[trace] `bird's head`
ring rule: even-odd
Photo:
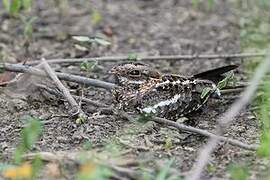
[[[120,86],[125,85],[136,85],[138,86],[146,82],[151,79],[158,79],[162,76],[161,75],[158,71],[154,69],[149,67],[149,65],[137,62],[129,62],[127,63],[120,64],[118,65],[113,67],[110,71],[110,73],[115,75],[117,78],[118,82]]]

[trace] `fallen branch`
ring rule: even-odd
[[[201,135],[209,138],[214,137],[222,141],[227,142],[232,145],[233,145],[249,150],[256,150],[257,146],[255,145],[249,145],[240,141],[225,137],[221,135],[217,135],[207,131],[208,130],[204,130],[197,128],[193,127],[178,123],[164,118],[156,117],[152,117],[152,119],[151,120],[157,123],[162,124],[169,126],[171,126],[181,131],[189,132]],[[129,120],[130,121],[132,121],[133,117],[124,112],[120,111],[120,116]]]
[[[222,95],[225,94],[238,93],[239,93],[243,92],[244,88],[235,88],[231,89],[224,89],[220,90],[220,91]]]
[[[226,138],[226,137],[214,134],[205,130],[204,130],[197,128],[189,126],[165,119],[164,118],[154,117],[152,120],[158,123],[163,124],[174,127],[179,130],[187,132],[189,132],[201,135],[212,138],[213,137],[220,140],[221,141],[227,142],[232,145],[233,145],[249,150],[256,150],[257,146],[255,145],[249,145],[244,143],[240,141],[229,138]]]
[[[65,73],[61,73],[57,72],[55,73],[60,80],[63,80],[77,83],[95,87],[102,88],[109,90],[110,90],[115,87],[116,87],[116,85],[108,82],[100,81],[102,80],[93,79],[75,75]],[[0,64],[0,71],[1,69],[3,70],[15,72],[25,73],[34,74],[32,75],[47,77],[47,74],[41,70],[37,68],[23,65],[19,64],[13,64],[4,63]]]
[[[141,57],[139,56],[135,59],[138,60],[150,61],[159,60],[185,60],[204,59],[218,59],[237,58],[260,57],[265,56],[269,53],[237,53],[235,54],[218,54],[194,55],[174,55],[154,56],[149,56]],[[130,56],[110,56],[108,57],[98,57],[80,58],[76,58],[58,59],[54,59],[48,60],[48,63],[80,63],[84,61],[121,61],[130,60]],[[34,61],[30,61],[25,64],[29,65],[35,65],[40,63],[40,60],[36,60]]]
[[[50,66],[45,59],[42,59],[42,64],[44,69],[50,78],[53,80],[55,84],[61,92],[62,92],[64,97],[66,98],[70,105],[73,111],[73,108],[76,108],[76,113],[75,113],[77,117],[78,117],[80,121],[85,121],[87,118],[87,116],[82,110],[76,101],[72,96],[69,91],[62,83],[58,78],[54,71]]]
[[[222,135],[224,130],[234,119],[241,110],[243,108],[251,101],[254,94],[256,90],[260,83],[260,81],[264,76],[266,74],[270,67],[270,57],[267,57],[266,60],[261,63],[257,69],[256,68],[255,74],[250,84],[242,94],[240,99],[239,99],[231,105],[231,107],[216,121],[220,124],[219,125],[216,129],[216,134],[218,135]],[[204,148],[200,150],[197,161],[193,166],[192,170],[194,170],[192,174],[185,179],[189,180],[195,180],[200,179],[202,173],[209,160],[211,155],[216,147],[220,139],[215,136],[212,136],[204,147]]]

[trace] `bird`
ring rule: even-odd
[[[164,74],[144,63],[138,62],[127,62],[114,66],[110,71],[110,73],[116,76],[118,86],[112,92],[119,109],[123,109],[124,111],[137,112],[149,115],[153,115],[171,120],[175,120],[198,110],[212,97],[220,97],[221,95],[219,88],[217,87],[217,83],[224,78],[223,74],[237,68],[237,65],[229,65],[213,69],[189,76],[185,76],[176,74]]]

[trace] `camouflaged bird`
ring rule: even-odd
[[[138,111],[141,113],[152,114],[156,116],[166,118],[171,120],[175,120],[178,118],[186,115],[201,108],[211,96],[220,97],[220,91],[217,87],[216,83],[223,78],[221,75],[237,67],[236,65],[231,65],[207,71],[188,77],[171,74],[162,74],[158,71],[145,64],[137,62],[130,62],[128,63],[121,64],[112,68],[110,72],[116,75],[119,86],[113,90],[113,95],[120,108],[126,111]]]

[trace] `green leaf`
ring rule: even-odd
[[[9,14],[13,15],[17,14],[20,9],[21,5],[21,0],[3,0],[2,3],[3,1],[3,5],[5,9]]]
[[[258,149],[257,150],[257,154],[262,157],[269,157],[270,155],[270,133],[268,132],[263,132],[260,138],[260,142],[261,142]]]
[[[82,149],[86,151],[92,149],[93,145],[93,144],[90,140],[86,140],[82,145]]]
[[[91,15],[91,21],[93,25],[95,25],[101,21],[102,20],[102,16],[99,11],[96,10],[95,9]]]
[[[17,14],[19,12],[21,5],[21,0],[11,0],[11,2],[9,12],[13,15]]]
[[[184,179],[180,177],[175,175],[173,175],[169,177],[165,180],[181,180]]]
[[[22,143],[25,149],[27,149],[31,148],[31,147],[37,139],[40,134],[42,130],[41,122],[37,119],[32,117],[27,118],[28,122],[25,128],[23,129],[21,134],[22,138]]]
[[[173,142],[171,137],[167,137],[165,140],[165,148],[166,150],[170,150],[173,146]]]
[[[208,164],[207,167],[207,171],[211,173],[215,172],[217,169],[217,167],[212,164]]]
[[[217,88],[220,89],[222,89],[228,85],[229,81],[231,81],[233,79],[234,75],[234,74],[232,71],[228,73],[226,77],[222,80],[218,82]]]
[[[192,6],[194,9],[198,9],[199,1],[200,0],[192,0]]]
[[[89,166],[89,170],[81,170],[77,175],[76,179],[79,180],[96,180],[94,179],[101,180],[107,180],[110,175],[112,175],[113,172],[106,166],[95,164],[91,162],[89,162],[88,165],[86,164],[81,166]]]
[[[21,158],[24,153],[26,150],[31,148],[31,147],[35,142],[40,134],[42,130],[42,126],[40,121],[37,118],[29,117],[26,119],[27,123],[26,126],[22,129],[21,134],[21,138],[22,138],[21,142],[18,146],[15,151],[14,157],[14,161],[17,163],[19,163],[21,162]]]
[[[169,160],[171,161],[168,161],[165,165],[160,171],[157,175],[158,176],[154,179],[159,180],[166,180],[167,178],[166,177],[168,176],[169,172],[169,170],[173,162],[173,160]]]
[[[128,60],[134,61],[137,60],[138,56],[137,54],[133,53],[129,53],[128,56]]]
[[[37,18],[38,17],[32,17],[28,20],[24,20],[24,37],[27,38],[31,38],[33,33],[33,24],[35,20],[36,22]]]
[[[4,7],[6,11],[10,12],[10,5],[11,7],[10,3],[11,5],[11,0],[2,0],[3,4],[3,8]]]
[[[201,99],[204,99],[209,93],[212,89],[209,87],[207,87],[203,89],[201,95]]]
[[[87,72],[91,72],[97,65],[97,61],[93,60],[94,61],[83,61],[80,65],[81,70],[83,70]]]
[[[208,0],[207,7],[207,8],[209,11],[213,8],[214,0]]]
[[[28,9],[30,9],[32,5],[32,0],[21,0],[22,4],[22,7],[27,10]]]
[[[39,155],[36,155],[32,163],[32,179],[36,179],[36,178],[38,175],[42,167],[43,163]]]
[[[76,120],[75,119],[76,124],[81,124],[85,122],[86,120],[86,119],[83,115],[79,115]]]
[[[20,145],[16,148],[13,158],[14,158],[14,162],[17,164],[21,163],[22,157],[24,153],[26,150],[22,145]]]
[[[231,177],[230,179],[235,180],[246,180],[248,178],[249,174],[249,173],[246,167],[242,167],[238,165],[233,165],[229,170]]]

